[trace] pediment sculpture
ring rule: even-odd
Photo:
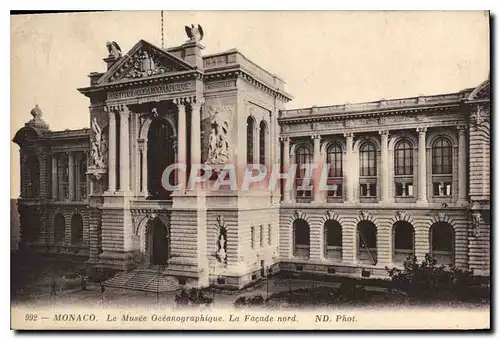
[[[140,78],[155,75],[178,71],[176,67],[163,63],[155,53],[148,52],[145,48],[134,55],[132,58],[133,61],[131,67],[125,75],[125,78]]]

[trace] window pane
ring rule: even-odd
[[[433,161],[432,168],[434,174],[452,174],[452,150],[451,145],[449,141],[441,138],[436,141],[433,145],[432,150],[432,163]]]

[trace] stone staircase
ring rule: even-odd
[[[102,284],[107,287],[142,291],[153,292],[169,292],[177,290],[181,287],[180,286],[175,278],[161,273],[154,269],[144,268],[140,268],[131,271],[118,273],[112,278]]]

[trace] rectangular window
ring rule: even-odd
[[[436,196],[441,196],[445,197],[447,196],[451,196],[452,192],[452,185],[451,181],[441,181],[439,182],[433,182],[433,195]]]
[[[272,245],[272,227],[270,223],[268,226],[268,245]]]
[[[302,198],[307,199],[311,199],[312,195],[312,190],[308,188],[311,187],[312,189],[313,183],[311,178],[297,178],[295,184],[296,182],[296,195],[298,199]]]
[[[252,226],[251,229],[251,249],[254,249],[255,247],[255,227]]]
[[[338,198],[343,196],[343,192],[342,183],[340,183],[337,181],[328,179],[327,181],[327,185],[332,188],[327,191],[327,197],[332,198]]]
[[[58,159],[57,178],[58,176],[58,197],[60,200],[69,198],[69,168],[68,155],[62,154]]]
[[[260,247],[263,247],[264,245],[264,229],[262,224],[259,228],[260,229],[259,233],[260,231],[260,243],[259,241]]]
[[[364,183],[360,184],[360,196],[363,197],[376,197],[377,194],[376,189],[376,183]]]
[[[396,182],[395,185],[395,195],[399,197],[413,197],[414,195],[414,190],[413,183],[411,182]]]

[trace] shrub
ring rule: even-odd
[[[185,306],[190,305],[194,306],[205,305],[209,305],[213,302],[213,298],[208,296],[208,290],[204,289],[192,288],[188,291],[184,289],[179,292],[175,297],[175,301],[178,305]]]
[[[254,306],[252,307],[258,306],[262,306],[265,304],[265,300],[262,296],[263,295],[258,295],[258,294],[248,298],[244,296],[239,296],[241,297],[237,298],[233,305],[237,308],[248,306]]]
[[[424,261],[419,264],[415,256],[409,257],[404,263],[403,269],[393,268],[392,269],[386,268],[393,283],[393,287],[407,294],[412,298],[421,300],[436,299],[463,298],[467,296],[468,288],[471,283],[472,277],[472,272],[456,268],[448,269],[444,266],[438,266],[436,259],[432,258],[430,254],[426,254]]]
[[[247,301],[245,296],[240,296],[239,299],[238,297],[234,303],[234,307],[239,308],[239,307],[243,307],[247,305]]]
[[[248,305],[255,306],[260,306],[264,305],[265,300],[264,299],[261,295],[255,295],[253,296],[247,300]]]

